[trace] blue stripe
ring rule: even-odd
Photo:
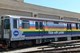
[[[25,35],[25,37],[30,36],[44,36],[57,35],[73,35],[80,34],[80,31],[74,31],[70,32],[72,31],[62,32],[56,32],[56,31],[52,33],[46,32],[25,32],[21,35]]]

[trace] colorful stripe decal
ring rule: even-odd
[[[52,32],[48,31],[41,31],[33,32],[35,31],[27,32],[25,30],[25,33],[24,31],[22,35],[29,36],[48,36],[52,35],[50,36],[54,35],[52,36],[57,35],[73,35],[80,34],[80,31],[50,31]]]

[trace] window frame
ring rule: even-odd
[[[29,20],[25,20],[26,21],[22,20],[22,24],[21,24],[23,29],[29,29],[30,28],[30,23]],[[26,25],[28,27],[25,27],[23,26],[23,22],[24,24],[28,24],[28,26]],[[27,22],[26,22],[27,21]]]

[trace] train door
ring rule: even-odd
[[[20,40],[17,38],[21,37],[19,35],[19,31],[18,26],[19,28],[18,21],[20,21],[16,18],[12,18],[12,26],[11,24],[12,32],[12,38],[11,36],[12,41],[15,40]]]
[[[1,17],[1,31],[2,33],[1,34],[3,39],[9,39],[10,37],[10,21],[9,17],[4,16],[6,17]]]

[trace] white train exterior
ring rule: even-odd
[[[76,37],[74,36],[79,37],[80,35],[80,22],[78,21],[72,21],[60,19],[59,20],[57,19],[43,18],[39,18],[35,17],[37,18],[32,17],[22,16],[8,15],[3,15],[5,16],[1,16],[0,23],[0,33],[1,31],[0,36],[0,41],[1,39],[0,43],[4,44],[2,45],[6,44],[6,46],[13,46],[11,47],[27,44],[32,44],[30,45],[35,44],[37,44],[49,42],[60,41],[56,39],[61,38],[62,38],[61,41],[71,40],[69,39],[72,37]]]

